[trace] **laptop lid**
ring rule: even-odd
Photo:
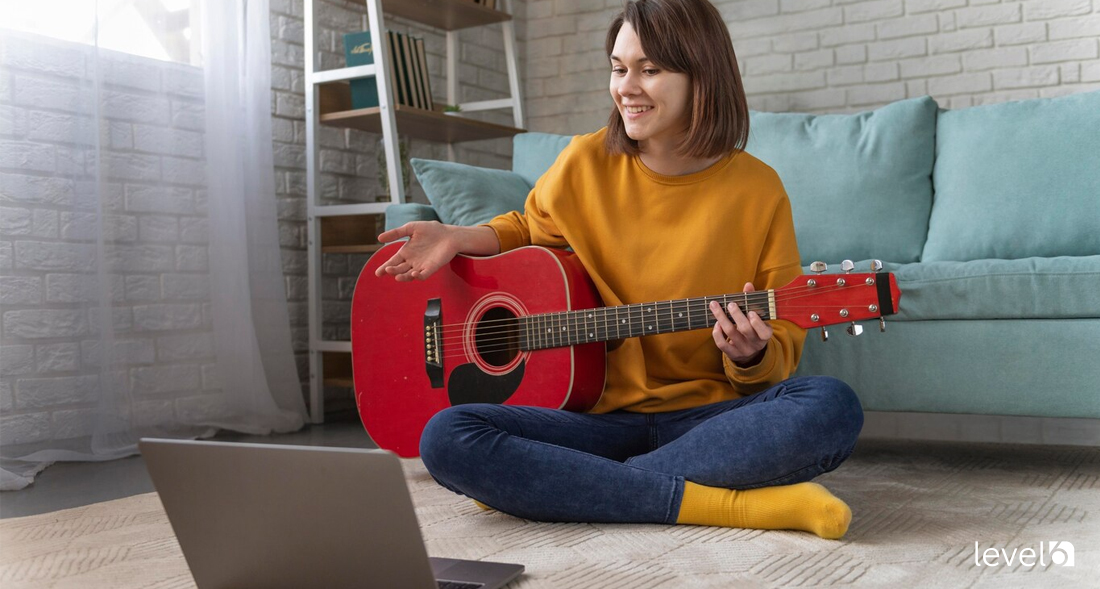
[[[376,450],[170,440],[142,439],[138,446],[199,589],[298,589],[304,587],[349,588],[382,587],[437,588],[398,457],[388,451]]]

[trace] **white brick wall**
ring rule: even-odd
[[[751,108],[760,111],[855,112],[876,108],[890,102],[927,94],[949,109],[1003,101],[1056,96],[1100,88],[1100,0],[715,0],[730,29]],[[570,134],[589,132],[605,125],[611,103],[605,86],[609,73],[603,52],[603,35],[612,17],[622,8],[620,0],[581,2],[569,0],[531,0],[526,3],[527,74],[524,83],[530,130]]]
[[[97,56],[86,46],[7,34],[3,43],[4,65],[0,72],[0,328],[4,344],[0,350],[0,443],[14,445],[89,435],[86,418],[95,410],[100,391],[100,334],[105,320],[115,329],[114,354],[125,388],[143,403],[136,418],[183,416],[215,390],[200,377],[212,360],[205,195],[203,189],[203,113],[201,72],[195,68],[103,51]],[[103,233],[111,317],[100,316],[96,253],[100,222]],[[93,118],[96,90],[87,78],[97,64],[102,75],[102,123]],[[96,192],[96,170],[102,173],[102,191]],[[99,220],[96,211],[101,203],[105,212]],[[97,134],[103,150],[96,152]]]

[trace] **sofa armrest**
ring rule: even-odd
[[[390,230],[401,226],[408,222],[417,221],[441,221],[432,206],[418,203],[405,203],[403,204],[393,204],[385,209],[385,230]]]

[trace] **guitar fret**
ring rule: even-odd
[[[557,332],[559,336],[559,345],[565,346],[566,345],[572,345],[570,334],[570,326],[571,312],[563,312],[559,314],[559,328]]]
[[[720,302],[723,313],[732,321],[728,308],[731,302],[736,303],[744,314],[754,311],[764,320],[771,319],[770,307],[772,291],[755,291],[751,293],[737,293],[612,306],[581,310],[546,313],[519,318],[523,323],[520,333],[520,349],[534,350],[608,341],[706,328],[713,328],[717,321],[709,306],[713,302]]]
[[[607,341],[606,309],[599,309],[594,312],[596,315],[596,341]],[[603,330],[601,334],[601,326]]]
[[[543,348],[543,315],[538,315],[536,321],[536,331],[538,343],[538,348],[541,349]]]
[[[567,325],[567,329],[563,331],[568,345],[573,345],[578,342],[574,335],[574,328],[576,323],[577,313],[578,312],[572,311],[564,313],[565,320]]]
[[[560,345],[560,338],[558,325],[559,321],[557,312],[546,313],[546,326],[545,330],[546,338],[546,348],[554,348]]]
[[[559,347],[566,344],[567,335],[566,331],[567,327],[562,312],[557,312],[554,316],[554,327],[555,347]]]
[[[573,343],[572,333],[570,331],[574,313],[572,312],[563,312],[561,319],[561,329],[559,330],[562,340],[562,345],[572,345]]]
[[[556,325],[555,313],[548,313],[546,316],[547,330],[546,328],[547,340],[547,344],[550,349],[557,346],[555,329]]]
[[[542,333],[544,348],[553,347],[552,342],[552,321],[549,314],[544,314],[542,324],[543,324]]]

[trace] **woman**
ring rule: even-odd
[[[421,457],[439,484],[509,514],[542,521],[653,522],[809,531],[824,538],[841,538],[852,515],[847,505],[810,479],[836,468],[852,451],[864,419],[855,392],[839,380],[822,377],[790,378],[800,355],[806,331],[784,320],[765,322],[754,311],[712,304],[715,328],[627,339],[609,351],[606,387],[599,404],[587,415],[542,408],[483,404],[459,405],[440,412],[428,423],[421,440]],[[447,226],[432,222],[413,222],[378,236],[383,243],[406,237],[410,240],[377,270],[400,281],[423,279],[459,254],[489,255],[526,245],[573,247],[608,306],[782,287],[802,273],[789,202],[776,172],[743,150],[748,133],[748,109],[729,33],[717,10],[704,0],[638,0],[628,3],[609,28],[606,46],[611,71],[610,90],[615,106],[606,129],[574,138],[530,193],[523,211],[502,215],[479,227]]]

